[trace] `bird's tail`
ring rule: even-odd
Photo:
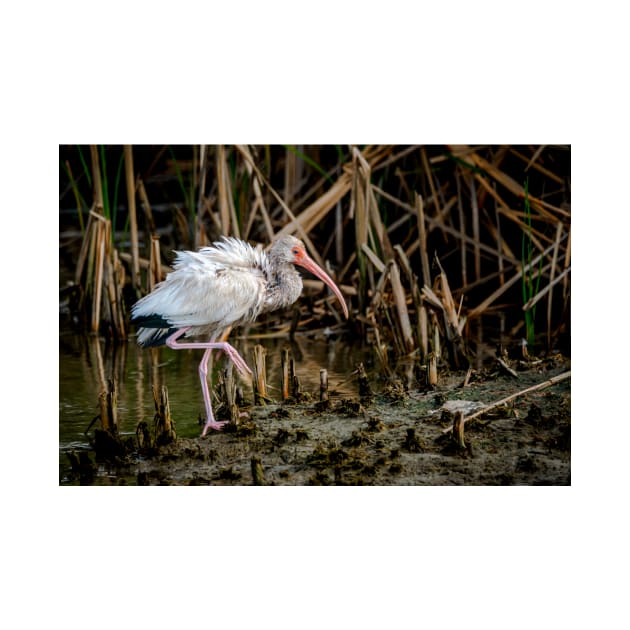
[[[167,338],[174,333],[177,329],[169,325],[169,322],[159,315],[152,314],[150,315],[138,315],[132,313],[131,322],[138,326],[137,343],[143,347],[157,347],[165,344]]]
[[[176,332],[177,328],[155,328],[139,327],[137,337],[137,342],[140,346],[145,348],[156,347],[164,345],[169,336],[170,336]]]

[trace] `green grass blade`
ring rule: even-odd
[[[80,145],[77,145],[77,148],[82,166],[90,187],[92,187],[92,182],[91,171],[86,161],[82,151]]]
[[[109,202],[108,183],[106,167],[105,145],[100,145],[101,176],[102,185],[103,193],[103,213],[106,219],[111,219],[111,207]]]

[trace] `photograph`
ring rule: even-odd
[[[59,145],[59,485],[480,486],[571,485],[571,145],[430,144],[214,145]]]

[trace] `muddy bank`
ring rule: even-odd
[[[74,453],[60,472],[60,484],[213,485],[566,485],[570,484],[570,379],[514,399],[465,425],[464,442],[459,444],[444,429],[453,425],[453,410],[463,404],[468,413],[571,369],[568,360],[557,355],[517,373],[517,377],[495,370],[473,374],[469,384],[463,388],[464,373],[444,378],[434,390],[426,392],[406,388],[400,383],[391,385],[378,395],[331,400],[326,403],[313,402],[249,407],[238,428],[199,438],[178,438],[170,444],[148,448],[141,432],[123,442],[124,447],[107,461],[96,461],[95,452]]]

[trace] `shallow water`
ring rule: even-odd
[[[164,385],[168,388],[170,406],[178,437],[197,438],[201,431],[200,419],[206,418],[198,374],[198,363],[202,355],[201,349],[176,351],[168,348],[140,349],[133,338],[123,343],[114,344],[99,337],[62,333],[60,337],[59,459],[61,484],[70,467],[66,452],[91,448],[86,432],[94,420],[90,433],[100,425],[99,395],[107,389],[108,380],[113,379],[116,388],[119,429],[120,436],[135,436],[137,424],[145,420],[152,427],[155,410],[152,389]],[[270,397],[276,401],[280,400],[282,350],[286,347],[290,349],[303,392],[309,392],[316,401],[319,396],[319,377],[321,368],[327,368],[330,398],[358,398],[358,385],[355,371],[358,363],[363,362],[373,389],[378,390],[383,383],[383,367],[376,361],[374,350],[319,333],[298,333],[292,344],[287,337],[277,338],[231,337],[230,341],[252,367],[254,346],[259,343],[266,348],[267,383]],[[474,367],[479,368],[488,361],[494,362],[495,344],[502,332],[494,321],[484,331],[481,326],[471,336]],[[408,359],[397,362],[396,372],[407,384],[410,392],[418,388],[413,360]],[[222,353],[215,353],[210,385],[218,382],[218,372],[227,365]],[[252,382],[237,375],[237,384],[241,387],[245,401],[253,401]],[[99,474],[108,475],[107,471],[99,469]]]
[[[350,485],[564,485],[570,483],[570,380],[565,377],[552,387],[534,391],[483,422],[467,424],[465,448],[458,447],[445,435],[441,409],[488,405],[570,370],[570,360],[554,354],[519,372],[518,378],[497,371],[461,387],[463,372],[445,372],[432,392],[412,383],[404,394],[391,387],[359,407],[355,363],[363,358],[361,350],[337,341],[299,339],[301,357],[295,359],[304,390],[318,395],[320,366],[328,368],[332,405],[326,408],[311,404],[250,406],[251,422],[243,423],[244,432],[216,432],[201,441],[197,417],[204,412],[197,374],[198,351],[140,350],[132,342],[110,347],[98,339],[62,337],[60,401],[60,485],[92,484],[97,485],[246,485],[259,482],[275,485],[345,484]],[[97,412],[100,383],[115,374],[118,396],[119,430],[122,435],[134,435],[138,421],[153,422],[152,382],[167,384],[178,441],[161,448],[158,458],[136,453],[122,466],[97,462],[88,479],[71,472],[66,452],[89,447],[85,431]],[[267,342],[269,383],[276,400],[280,379],[280,357],[284,342]],[[381,366],[367,364],[370,382],[375,390],[385,381],[376,379]],[[254,342],[233,341],[245,358],[250,360]],[[413,374],[413,364],[400,363],[397,375]],[[251,386],[242,382],[245,398],[252,399]],[[340,396],[353,399],[338,405]]]
[[[133,339],[120,344],[107,343],[101,338],[93,336],[60,335],[60,364],[59,433],[60,463],[67,464],[65,451],[89,448],[86,431],[92,421],[99,413],[99,394],[107,389],[108,378],[115,381],[118,404],[119,431],[121,435],[134,435],[139,422],[146,421],[151,426],[155,411],[152,392],[153,385],[167,385],[171,410],[178,436],[193,437],[200,435],[199,417],[206,417],[197,368],[202,355],[202,350],[143,349],[138,347]],[[302,390],[318,396],[320,367],[328,370],[329,390],[341,396],[356,396],[356,378],[352,374],[358,361],[370,361],[370,355],[363,349],[351,346],[336,339],[312,339],[298,336],[292,345],[286,339],[260,340],[246,340],[235,338],[230,340],[251,367],[254,344],[259,343],[266,348],[267,382],[271,398],[280,400],[282,348],[289,347],[296,364],[296,372],[300,379]],[[216,383],[218,370],[223,369],[227,363],[221,353],[216,353],[212,373],[211,383]],[[253,400],[251,383],[239,377],[238,383],[246,399]],[[100,428],[100,419],[94,425]]]

